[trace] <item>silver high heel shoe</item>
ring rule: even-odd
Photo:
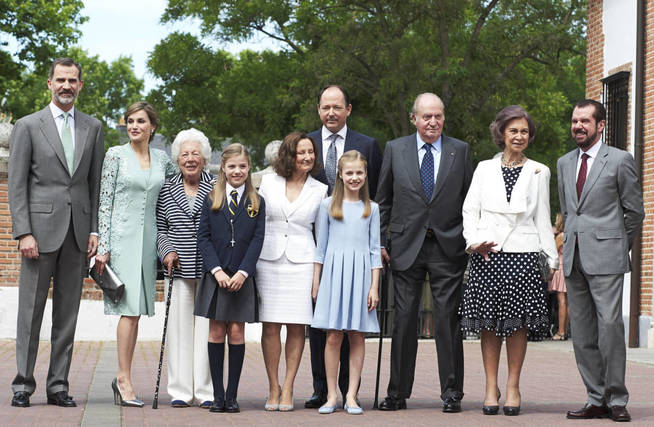
[[[117,378],[114,378],[112,382],[112,387],[114,395],[114,404],[117,405],[131,407],[144,407],[144,402],[138,399],[128,400],[124,400],[117,381]]]

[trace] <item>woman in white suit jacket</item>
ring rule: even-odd
[[[467,251],[471,253],[470,274],[460,310],[462,328],[467,331],[481,332],[481,346],[486,379],[485,400],[482,408],[484,415],[498,414],[500,393],[497,378],[502,338],[506,338],[508,370],[504,415],[518,415],[520,411],[519,378],[525,355],[528,335],[535,340],[543,339],[549,332],[549,320],[543,284],[538,262],[540,251],[545,252],[550,269],[550,278],[559,263],[551,228],[549,202],[549,186],[550,172],[547,166],[526,158],[523,153],[535,135],[534,123],[526,111],[518,106],[510,106],[499,112],[491,126],[494,141],[503,151],[492,159],[480,162],[475,171],[471,185],[463,206],[463,225]]]
[[[305,134],[294,131],[284,139],[279,149],[278,156],[273,165],[276,174],[264,175],[259,191],[266,201],[266,228],[264,241],[256,272],[257,288],[260,296],[259,319],[263,323],[262,346],[270,390],[265,410],[289,411],[293,409],[293,384],[299,365],[305,341],[305,326],[312,322],[312,303],[311,292],[315,247],[313,228],[321,201],[327,195],[327,186],[312,177],[322,169],[316,158],[317,148],[315,142]],[[282,388],[279,383],[278,370],[281,348],[280,331],[283,324],[287,332],[285,349],[286,365],[286,374]]]

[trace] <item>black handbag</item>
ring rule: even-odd
[[[125,285],[107,263],[101,276],[96,269],[96,264],[94,264],[89,271],[90,276],[102,290],[105,295],[115,304],[119,303],[123,297]]]
[[[538,255],[538,265],[540,274],[543,281],[548,281],[549,276],[550,272],[550,267],[548,263],[548,258],[545,252],[544,251],[540,251]]]

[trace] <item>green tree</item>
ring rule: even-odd
[[[497,111],[509,104],[520,104],[533,113],[539,129],[532,156],[547,163],[553,169],[557,154],[569,139],[567,132],[571,104],[583,95],[585,7],[584,0],[380,0],[221,0],[208,3],[200,0],[170,0],[162,18],[164,22],[193,18],[200,20],[203,35],[222,41],[244,41],[256,36],[266,36],[281,43],[285,52],[300,65],[304,87],[295,121],[296,127],[305,128],[318,125],[313,92],[326,83],[337,82],[347,87],[351,93],[354,109],[351,119],[353,127],[384,140],[413,132],[408,113],[416,94],[426,91],[438,92],[446,106],[446,133],[470,142],[476,160],[485,159],[495,151],[487,128]]]
[[[4,40],[0,44],[0,99],[5,96],[10,84],[26,76],[24,72],[27,67],[40,72],[45,72],[56,52],[74,43],[78,38],[80,34],[77,27],[88,19],[80,14],[84,3],[80,0],[2,0],[0,4],[0,39]],[[14,51],[10,51],[6,39],[12,39],[16,41],[18,48]]]
[[[159,109],[162,121],[162,132],[171,139],[182,129],[194,127],[204,132],[216,148],[228,141],[238,141],[249,145],[255,165],[261,165],[263,161],[263,149],[270,140],[282,138],[294,125],[294,117],[303,98],[293,96],[301,79],[300,68],[295,54],[283,52],[261,52],[243,51],[236,57],[222,50],[215,51],[192,35],[184,33],[173,33],[156,46],[151,55],[148,64],[149,68],[162,83],[148,95],[148,99]]]

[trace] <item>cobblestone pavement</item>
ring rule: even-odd
[[[316,424],[325,425],[403,425],[407,426],[436,425],[476,426],[513,425],[547,426],[566,424],[580,426],[611,425],[611,420],[570,421],[565,419],[565,410],[581,408],[585,401],[584,388],[576,368],[570,342],[554,342],[530,343],[521,379],[522,411],[520,417],[482,416],[481,409],[483,394],[483,372],[478,342],[465,342],[465,378],[463,412],[458,414],[441,413],[434,341],[421,341],[419,345],[416,377],[412,397],[408,402],[408,410],[390,413],[371,410],[374,396],[377,340],[369,340],[366,345],[366,356],[360,395],[365,412],[363,416],[350,416],[342,411],[332,415],[318,415],[316,410],[303,409],[303,402],[311,393],[309,347],[307,342],[295,388],[295,411],[290,413],[266,413],[262,407],[268,390],[260,345],[248,342],[238,398],[242,411],[238,414],[213,414],[196,407],[174,409],[169,406],[169,396],[165,393],[166,376],[164,372],[158,410],[151,409],[160,347],[160,342],[138,342],[133,367],[133,382],[138,395],[147,403],[143,409],[121,408],[114,405],[110,384],[116,369],[115,342],[76,342],[70,375],[71,393],[79,407],[67,409],[46,405],[44,386],[50,350],[49,342],[41,342],[36,368],[37,389],[31,399],[31,408],[15,408],[10,406],[11,396],[10,384],[15,371],[14,341],[0,341],[0,425],[103,426],[193,426],[217,424],[226,425],[280,425],[287,426]],[[627,385],[631,394],[629,406],[634,425],[654,425],[654,350],[630,349],[627,371]],[[382,355],[380,399],[384,397],[388,376],[390,343],[385,340]],[[499,378],[507,380],[504,354]]]

